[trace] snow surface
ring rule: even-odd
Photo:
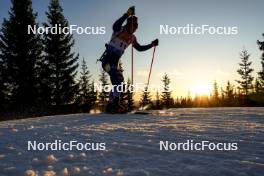
[[[46,176],[59,175],[64,176],[81,175],[85,176],[92,175],[143,176],[237,176],[264,176],[264,108],[198,108],[196,109],[172,109],[164,111],[151,111],[152,114],[148,115],[125,114],[121,115],[91,114],[83,114],[52,116],[1,122],[0,127],[0,176],[17,176],[21,175],[34,176]],[[79,142],[106,142],[107,151],[27,151],[27,140],[35,140],[43,142],[52,142],[57,139],[58,140],[67,141],[75,139]],[[196,141],[208,140],[215,142],[238,142],[238,151],[159,151],[159,140],[175,142],[183,142],[192,139]]]

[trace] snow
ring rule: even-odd
[[[80,114],[40,117],[35,118],[11,121],[0,122],[0,176],[52,176],[56,175],[63,176],[77,175],[84,176],[90,175],[123,176],[224,176],[264,176],[264,108],[196,108],[187,109],[172,109],[161,111],[151,111],[149,115],[124,114],[120,115],[94,114]],[[159,141],[184,142],[187,140],[221,142],[227,142],[238,143],[238,151],[212,151],[208,150],[200,151],[160,151]],[[27,141],[33,141],[35,140],[41,142],[51,142],[58,140],[66,141],[75,140],[79,142],[93,142],[97,143],[106,142],[106,150],[87,151],[85,150],[80,151],[76,150],[70,151],[27,151]]]

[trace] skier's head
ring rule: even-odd
[[[126,31],[127,29],[128,33],[132,33],[131,34],[135,32],[138,27],[137,17],[135,16],[130,16],[127,20],[126,27]]]

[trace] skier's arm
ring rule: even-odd
[[[130,16],[126,13],[116,21],[113,25],[113,31],[116,32],[120,31],[123,23],[124,23],[124,21]]]
[[[155,40],[150,43],[151,44],[145,45],[140,45],[137,41],[135,37],[134,38],[133,47],[138,51],[145,51],[153,47],[158,45],[158,39]]]

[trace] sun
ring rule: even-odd
[[[199,95],[202,96],[204,95],[209,96],[211,92],[211,86],[206,84],[202,84],[204,85],[199,85],[195,86],[192,88],[192,92],[193,96]]]

